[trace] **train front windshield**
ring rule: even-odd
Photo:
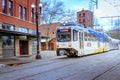
[[[61,29],[57,30],[57,41],[60,42],[64,42],[71,41],[71,30],[69,29]]]

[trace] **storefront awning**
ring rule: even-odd
[[[0,33],[4,33],[11,34],[19,36],[25,36],[36,37],[36,35],[34,34],[24,33],[15,31],[11,31],[2,29],[0,29]]]

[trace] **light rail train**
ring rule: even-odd
[[[57,27],[56,31],[56,35],[57,47],[56,52],[57,56],[66,55],[69,57],[72,56],[81,56],[90,54],[94,54],[103,52],[115,49],[119,48],[118,47],[118,43],[114,42],[113,39],[106,34],[102,32],[98,32],[93,29],[89,28],[84,28],[82,25],[73,23],[70,23],[66,24],[62,24],[61,26]]]

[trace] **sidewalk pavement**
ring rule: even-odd
[[[33,56],[24,56],[18,57],[4,58],[0,58],[0,68],[3,67],[7,66],[8,65],[16,66],[20,64],[23,64],[33,62],[39,59],[35,59],[36,55],[31,55]],[[41,51],[40,55],[41,55],[42,58],[39,60],[43,59],[41,60],[45,59],[49,59],[55,57],[57,57],[55,51]]]

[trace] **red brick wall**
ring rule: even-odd
[[[48,25],[49,27],[49,36],[51,39],[49,42],[49,49],[52,50],[56,50],[56,27],[60,26],[61,23],[60,22],[56,22],[58,23],[46,24],[40,26],[40,30],[38,31],[40,31],[42,36],[47,36],[47,35]],[[46,44],[44,43],[42,43],[42,48],[43,46],[42,50],[45,50],[46,46]],[[54,31],[54,35],[53,33]]]
[[[50,40],[49,45],[51,49],[52,50],[56,50],[57,46],[56,48],[56,38],[52,38],[54,39]]]
[[[17,18],[8,16],[6,15],[1,15],[0,13],[0,22],[6,22],[4,23],[14,24],[14,25],[26,27],[32,29],[36,29],[35,24],[31,23],[27,22],[29,21],[24,21]]]
[[[0,22],[5,22],[11,24],[18,25],[16,26],[21,26],[33,29],[36,29],[35,23],[30,22],[32,21],[31,14],[31,9],[32,11],[31,7],[31,4],[35,4],[35,2],[36,0],[12,0],[13,2],[13,16],[9,16],[8,13],[7,14],[2,13],[2,0],[0,0]],[[22,20],[24,19],[19,19],[19,5],[21,5],[23,9],[25,7],[27,10],[27,21]],[[8,12],[8,5],[7,6],[7,12]],[[8,2],[6,3],[8,4]],[[39,9],[38,11],[40,11]],[[39,1],[41,0],[38,0]]]
[[[89,27],[93,28],[93,13],[91,11],[87,10],[83,10],[78,12],[77,13],[77,22],[80,24],[84,25],[85,27]],[[85,15],[86,16],[83,15],[84,13]],[[81,17],[80,15],[81,13]]]
[[[46,24],[40,26],[40,31],[42,36],[47,36],[48,28],[49,25],[49,37],[52,38],[56,38],[56,27],[60,26],[61,23],[57,22],[58,23]]]

